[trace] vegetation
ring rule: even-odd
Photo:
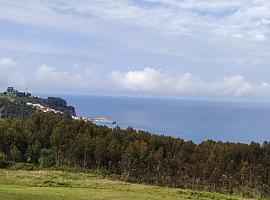
[[[30,163],[44,167],[75,167],[86,170],[101,171],[106,174],[114,175],[125,181],[165,186],[231,193],[236,193],[252,197],[269,197],[270,191],[270,143],[266,142],[261,145],[253,142],[248,144],[208,141],[197,144],[177,138],[153,135],[143,131],[136,131],[131,128],[124,130],[117,128],[112,129],[78,120],[74,120],[51,113],[43,113],[37,112],[26,118],[0,119],[0,151],[5,158],[10,163],[22,162],[27,163],[26,167],[31,167]]]
[[[20,98],[16,99],[12,96],[8,96],[3,94],[1,95],[0,96],[0,117],[6,118],[9,117],[9,118],[21,116],[30,116],[34,111],[34,109],[33,108],[26,105],[26,103],[19,99]]]
[[[184,200],[188,199],[199,200],[201,199],[206,200],[239,200],[243,198],[233,196],[229,196],[216,193],[202,192],[189,190],[177,189],[153,186],[138,184],[134,184],[117,181],[103,177],[100,174],[88,173],[56,171],[52,170],[48,171],[43,170],[37,171],[25,171],[19,170],[15,171],[11,170],[0,170],[0,199],[11,200],[37,200],[35,199],[44,200],[50,199],[57,200],[62,200],[66,199],[70,200],[103,199],[119,199],[146,200],[150,199],[171,200]]]
[[[46,99],[41,98],[36,96],[32,96],[30,93],[17,91],[12,87],[8,87],[7,92],[1,93],[0,94],[0,117],[5,118],[11,118],[20,116],[22,117],[26,117],[30,116],[34,111],[35,113],[35,109],[30,106],[27,105],[27,102],[32,103],[37,103],[42,105],[62,112],[67,116],[76,116],[75,108],[72,106],[68,106],[66,101],[63,99],[55,97],[49,97]]]
[[[7,163],[6,157],[4,153],[0,152],[0,168],[4,168],[8,166],[8,161]]]

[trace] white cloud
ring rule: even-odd
[[[16,71],[17,62],[9,58],[0,58],[0,86],[5,83],[11,81],[16,74],[17,76],[17,69]]]
[[[265,41],[266,40],[266,36],[262,33],[257,31],[254,33],[253,39],[254,37],[254,40],[261,41]]]
[[[252,84],[246,81],[243,76],[239,75],[226,77],[222,81],[218,82],[203,82],[200,78],[192,76],[190,73],[182,74],[171,75],[168,73],[150,68],[145,68],[144,70],[138,71],[130,71],[125,73],[115,72],[112,73],[112,78],[118,87],[127,92],[152,95],[164,95],[186,97],[212,97],[216,98],[231,97],[231,98],[238,97],[260,97],[258,96],[270,97],[270,87],[268,83],[263,83],[260,85]]]
[[[9,58],[0,58],[0,70],[9,70],[13,69],[17,66],[17,62],[16,62],[13,60]]]
[[[145,68],[144,70],[138,71],[130,71],[126,73],[122,73],[114,71],[111,76],[115,84],[121,89],[127,92],[132,92],[143,93],[149,95],[168,95],[172,96],[187,95],[195,95],[198,91],[200,94],[199,89],[204,87],[204,85],[199,78],[194,77],[189,73],[181,74],[177,74],[173,76],[168,73],[161,70],[156,70],[152,68]]]
[[[225,77],[222,84],[221,83],[221,88],[222,88],[221,92],[226,95],[241,96],[239,97],[247,95],[250,93],[252,94],[254,88],[253,87],[250,83],[246,82],[246,81],[243,76],[239,75],[237,75],[235,76]]]
[[[112,72],[112,79],[117,83],[119,83],[119,86],[125,89],[127,89],[131,91],[142,91],[140,92],[147,91],[155,91],[159,89],[158,86],[161,86],[162,84],[166,84],[168,78],[166,74],[151,68],[146,68],[142,71],[130,71],[126,73],[122,73],[115,71]]]
[[[83,69],[75,67],[71,69],[65,70],[60,70],[55,67],[47,65],[41,65],[31,77],[26,84],[31,85],[32,89],[36,90],[59,91],[81,93],[86,93],[99,91],[103,91],[107,89],[106,82],[104,81],[103,77],[94,70],[87,69]]]

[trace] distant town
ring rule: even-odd
[[[116,124],[116,122],[111,119],[103,117],[87,117],[75,116],[71,115],[72,119],[77,120],[81,120],[91,122],[96,122],[109,123]],[[47,112],[53,112],[57,114],[62,114],[64,113],[58,110],[53,109],[40,104],[36,103],[27,102],[27,105],[46,113]]]

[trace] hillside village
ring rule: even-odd
[[[17,90],[12,87],[8,87],[4,93],[0,93],[0,116],[8,117],[12,111],[14,107],[20,107],[20,109],[15,109],[21,111],[21,113],[17,113],[14,115],[23,116],[31,114],[34,110],[38,110],[45,113],[52,112],[56,114],[65,115],[70,116],[74,120],[82,120],[86,122],[97,123],[101,122],[102,123],[107,123],[116,124],[116,122],[108,118],[102,117],[87,117],[77,116],[75,110],[74,106],[68,106],[65,100],[58,97],[49,97],[46,99],[36,96],[32,96],[32,94],[27,92],[21,92]],[[1,111],[5,111],[3,114]],[[1,102],[2,99],[2,104]]]
[[[45,106],[38,103],[35,103],[27,102],[27,105],[39,110],[46,113],[49,112],[53,112],[57,114],[62,114],[64,113],[58,110],[53,109]]]
[[[32,94],[27,92],[22,92],[17,90],[12,87],[8,87],[6,91],[2,93],[0,93],[0,112],[2,117],[23,116],[28,116],[32,114],[35,110],[39,110],[43,112],[53,112],[57,114],[60,114],[70,116],[76,116],[75,108],[72,106],[67,105],[67,103],[64,99],[56,97],[49,97],[46,99],[42,98],[38,96],[32,96]]]
[[[82,120],[88,122],[96,122],[111,123],[115,124],[116,123],[112,120],[108,118],[102,117],[87,117],[75,116],[71,115],[72,119],[77,120]],[[52,112],[58,114],[62,114],[64,113],[58,110],[53,109],[40,104],[36,103],[27,102],[27,105],[32,107],[45,113],[50,112]]]

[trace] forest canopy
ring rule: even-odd
[[[79,120],[73,120],[67,117],[50,113],[34,112],[31,116],[22,118],[21,117],[6,119],[0,119],[0,163],[4,160],[10,163],[21,162],[27,163],[32,163],[41,167],[62,167],[66,166],[77,167],[82,169],[101,170],[105,171],[109,174],[113,174],[118,176],[122,179],[128,181],[175,187],[201,189],[213,191],[222,191],[232,193],[237,192],[252,191],[253,194],[265,195],[269,195],[270,175],[270,144],[268,141],[261,144],[253,142],[248,144],[225,142],[217,142],[209,140],[198,144],[178,138],[155,135],[142,131],[137,131],[131,128],[124,130],[117,127],[112,129],[104,126],[99,126]]]

